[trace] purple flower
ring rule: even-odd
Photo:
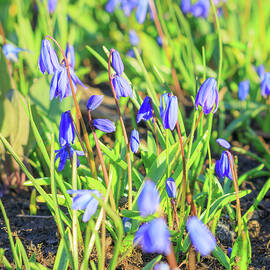
[[[202,256],[205,256],[210,254],[215,248],[217,244],[216,245],[216,240],[212,233],[209,230],[204,223],[203,223],[195,216],[193,216],[188,219],[186,226],[187,230],[189,233],[189,237],[192,243],[192,244],[198,252],[200,252]]]
[[[7,59],[11,60],[13,62],[17,62],[18,60],[18,53],[22,52],[23,51],[27,51],[27,50],[20,48],[13,46],[15,45],[9,44],[4,44],[2,48],[3,52],[3,53]]]
[[[71,207],[74,210],[85,210],[85,212],[83,216],[82,221],[85,222],[89,221],[90,219],[95,213],[97,209],[99,203],[97,199],[93,196],[93,194],[100,199],[101,195],[98,190],[67,190],[67,193],[72,194],[77,194],[73,199]]]
[[[121,0],[121,7],[124,12],[125,16],[128,16],[126,17],[130,16],[131,13],[133,9],[137,6],[138,2],[138,0]]]
[[[121,59],[121,57],[118,51],[114,50],[112,53],[112,66],[114,69],[117,75],[121,75],[124,71],[124,67],[123,63]]]
[[[232,249],[233,248],[229,247],[227,253],[228,253],[228,257],[231,258]]]
[[[246,80],[239,83],[238,93],[238,96],[241,101],[245,100],[248,95],[250,86],[250,84],[248,80]]]
[[[57,0],[48,0],[48,7],[49,13],[53,13],[55,11],[57,4]]]
[[[60,171],[62,171],[64,168],[67,160],[68,158],[69,160],[71,155],[71,159],[73,157],[74,150],[77,156],[77,168],[80,164],[80,160],[79,162],[78,156],[80,156],[84,155],[84,152],[82,151],[77,151],[72,148],[69,144],[65,144],[65,145],[60,148],[62,149],[56,150],[55,151],[56,155],[55,158],[55,162],[59,157],[60,159],[58,169]],[[70,156],[69,153],[69,151],[70,152]]]
[[[218,138],[217,140],[216,138],[216,141],[218,144],[226,149],[230,149],[231,147],[230,143],[226,140],[222,138]]]
[[[264,75],[264,77],[262,81],[261,82],[261,94],[265,99],[269,94],[270,96],[270,73],[268,72],[267,71]]]
[[[195,106],[197,110],[199,105],[201,106],[204,113],[207,114],[209,114],[213,109],[215,103],[215,110],[212,112],[215,113],[218,107],[218,97],[219,99],[217,88],[217,83],[215,79],[213,78],[207,78],[201,86],[197,94],[195,102]]]
[[[181,9],[183,13],[184,14],[188,14],[186,13],[190,12],[191,6],[191,0],[182,0],[181,3]]]
[[[66,52],[65,50],[65,55],[67,59],[70,66],[74,69],[75,67],[75,54],[74,47],[72,45],[68,44],[67,43]]]
[[[126,79],[122,78],[124,77],[118,76],[116,75],[112,80],[113,84],[116,94],[117,99],[119,99],[119,97],[126,97],[128,96],[132,98],[133,96],[133,92],[129,84]]]
[[[194,4],[190,9],[190,12],[196,17],[204,17],[206,19],[208,16],[210,8],[210,4],[209,0],[200,0]]]
[[[170,242],[169,238],[170,236],[169,231],[165,222],[163,218],[157,218],[150,222],[142,225],[136,233],[135,235],[134,242],[135,245],[140,245],[142,249],[145,253],[155,253],[168,255],[170,251]]]
[[[144,21],[146,17],[148,6],[149,5],[148,0],[138,0],[138,5],[136,11],[136,18],[138,22],[138,23],[142,24]]]
[[[58,69],[60,69],[60,66],[58,58],[56,53],[51,44],[49,40],[45,39],[43,40],[42,40],[40,56],[39,57],[39,67],[40,71],[44,74],[46,70],[48,74],[52,74],[53,73]]]
[[[120,0],[109,0],[106,5],[106,8],[105,8],[107,12],[112,13],[117,5],[120,3]]]
[[[153,270],[170,270],[170,269],[168,264],[163,262],[159,262],[161,263],[158,263],[155,265]]]
[[[93,124],[95,127],[96,128],[104,132],[110,133],[115,131],[116,128],[113,122],[107,119],[95,119],[94,121],[93,119]]]
[[[158,210],[160,203],[160,198],[159,193],[153,181],[149,180],[146,180],[143,187],[141,192],[138,198],[138,208],[142,217],[146,217],[153,214]]]
[[[139,133],[138,131],[134,129],[135,130],[132,130],[131,134],[130,143],[130,147],[133,153],[137,153],[137,152],[139,148],[140,141],[139,140]]]
[[[131,29],[129,32],[129,39],[132,46],[135,46],[139,44],[140,40],[140,39],[135,30]]]
[[[223,151],[221,155],[221,159],[216,161],[216,163],[215,170],[218,177],[222,178],[226,177],[225,176],[231,180],[233,180],[232,172],[228,155],[226,154],[229,153],[230,159],[232,163],[232,160],[233,162],[231,153],[226,151]]]
[[[62,112],[61,119],[59,129],[59,142],[61,147],[66,145],[67,144],[72,144],[74,143],[75,135],[74,127],[71,119],[69,114],[70,112],[71,111],[67,111],[63,113]]]
[[[177,97],[174,96],[170,94],[166,93],[167,94],[163,94],[160,99],[160,107],[159,105],[160,114],[163,124],[164,129],[169,129],[173,130],[174,129],[178,119],[178,104]]]
[[[136,122],[138,123],[142,120],[146,121],[152,118],[153,118],[152,103],[152,101],[150,97],[148,96],[146,96],[142,103],[140,108],[137,114],[137,117]]]
[[[64,98],[68,96],[72,96],[72,93],[68,77],[68,74],[66,66],[64,64],[57,69],[56,69],[52,78],[50,88],[50,101],[51,99],[59,97],[60,101]],[[76,92],[77,88],[77,84],[79,84],[84,87],[86,87],[84,85],[79,79],[72,68],[70,68],[70,74],[74,91]]]
[[[256,70],[257,73],[261,81],[264,77],[265,71],[265,70],[264,66],[262,64],[258,66]]]
[[[94,110],[102,103],[104,96],[102,95],[92,95],[89,99],[87,103],[87,110],[93,111]]]
[[[176,189],[176,185],[175,180],[171,177],[169,177],[166,181],[166,190],[169,198],[171,198],[175,199],[176,197],[176,193],[177,193]]]

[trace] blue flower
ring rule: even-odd
[[[17,62],[18,60],[18,53],[22,52],[23,51],[27,51],[27,50],[20,48],[13,46],[15,45],[9,44],[4,44],[2,48],[3,52],[3,53],[7,59],[11,60],[13,62]]]
[[[95,127],[96,128],[104,132],[110,133],[115,131],[116,128],[113,122],[107,119],[95,119],[94,121],[93,119],[93,124]]]
[[[113,84],[116,94],[117,99],[119,99],[119,97],[126,97],[128,96],[132,98],[133,96],[133,92],[129,84],[126,79],[122,78],[124,77],[118,76],[116,75],[112,80]]]
[[[52,74],[53,73],[58,69],[60,69],[60,66],[58,58],[56,53],[49,40],[45,39],[43,40],[42,40],[40,56],[39,57],[39,67],[40,71],[44,74],[46,70],[48,74]]]
[[[157,37],[157,42],[160,47],[162,47],[162,40],[160,36]]]
[[[216,164],[215,168],[217,176],[221,178],[224,178],[225,176],[231,180],[233,180],[232,172],[228,155],[226,154],[228,153],[230,157],[231,163],[232,161],[232,155],[229,153],[231,152],[223,151],[221,155],[221,159],[217,161],[216,160]]]
[[[154,266],[153,270],[170,270],[169,265],[167,263],[161,262],[159,263],[158,263]]]
[[[142,120],[146,121],[152,118],[153,118],[152,103],[152,99],[148,96],[146,96],[142,103],[140,108],[137,114],[137,117],[136,122],[138,123]]]
[[[129,32],[129,39],[132,46],[135,46],[139,44],[140,40],[140,39],[135,30],[131,29]]]
[[[200,252],[202,256],[205,256],[210,254],[215,248],[217,244],[216,241],[215,237],[213,235],[205,225],[205,224],[200,221],[196,216],[193,216],[188,219],[186,226],[189,233],[189,237],[192,243],[192,244],[198,252]]]
[[[230,149],[231,147],[230,143],[226,140],[222,138],[218,138],[217,140],[216,138],[216,141],[218,144],[226,149]]]
[[[137,152],[139,148],[140,141],[139,140],[139,133],[138,131],[134,129],[135,130],[132,130],[131,134],[130,143],[130,147],[133,153],[137,153]]]
[[[175,180],[171,177],[169,177],[166,181],[166,190],[169,198],[171,198],[175,199],[176,197],[176,193],[177,193],[176,189],[176,185]]]
[[[69,113],[71,112],[69,111],[65,111],[67,112],[62,113],[61,118],[59,129],[59,142],[61,147],[67,144],[72,144],[74,143],[75,135],[74,127],[71,119]]]
[[[190,12],[191,6],[191,0],[182,0],[181,5],[181,9],[183,13],[184,14],[188,14],[186,13]]]
[[[78,156],[80,156],[84,155],[84,152],[82,151],[77,151],[72,148],[69,144],[65,144],[65,145],[60,148],[62,149],[56,150],[55,151],[56,155],[55,158],[55,162],[59,157],[60,159],[58,169],[60,171],[62,171],[64,168],[67,160],[68,158],[69,160],[71,155],[71,159],[73,157],[74,150],[77,156],[77,168],[80,164],[80,160],[79,162]],[[69,151],[70,152],[70,156],[69,153]]]
[[[227,251],[229,259],[230,257],[231,259],[232,248],[230,246]]]
[[[68,44],[67,43],[65,54],[66,57],[70,66],[74,69],[75,67],[75,54],[74,47],[72,45]]]
[[[117,5],[120,3],[120,0],[109,0],[106,5],[106,8],[105,8],[107,12],[112,13]]]
[[[57,0],[48,0],[48,7],[49,13],[53,13],[55,11],[57,4]]]
[[[262,64],[258,66],[256,70],[257,73],[261,81],[264,77],[265,71],[265,70],[264,66]]]
[[[97,199],[92,195],[94,195],[100,199],[101,195],[99,191],[95,190],[67,190],[67,193],[72,194],[77,194],[73,199],[71,207],[74,210],[85,210],[85,212],[83,216],[82,221],[85,222],[89,221],[92,216],[94,215],[97,210],[98,205],[99,203]]]
[[[264,77],[261,83],[261,95],[266,98],[269,94],[270,96],[270,73],[268,72],[267,71],[264,75]]]
[[[138,22],[138,23],[142,24],[144,21],[146,17],[148,6],[149,5],[148,0],[138,0],[138,5],[136,11],[136,18]]]
[[[142,225],[136,233],[135,235],[134,242],[135,245],[140,245],[142,249],[145,253],[155,253],[168,255],[170,251],[170,242],[169,238],[170,236],[169,231],[165,222],[163,218],[157,218],[150,222]]]
[[[112,66],[114,69],[117,75],[121,75],[124,71],[124,67],[123,63],[121,59],[121,57],[118,51],[114,50],[112,53]]]
[[[250,84],[248,80],[246,80],[239,83],[238,93],[238,96],[241,101],[245,100],[248,95],[250,86]]]
[[[159,107],[161,119],[162,120],[164,129],[169,129],[173,130],[174,129],[178,119],[178,104],[177,97],[171,95],[171,94],[165,93],[167,94],[163,94],[160,99],[160,105]]]
[[[207,114],[208,114],[213,110],[214,104],[216,105],[214,110],[213,113],[215,113],[218,107],[218,97],[219,99],[217,88],[217,83],[215,79],[213,78],[207,78],[201,86],[197,94],[195,102],[195,106],[197,110],[199,105],[201,106],[204,113]]]
[[[132,223],[130,218],[126,217],[125,216],[122,220],[124,231],[126,233],[130,231],[132,226]]]
[[[137,6],[138,2],[138,0],[121,0],[121,7],[124,12],[125,16],[128,16],[126,17],[130,16],[131,13],[133,9]]]
[[[146,217],[153,214],[158,210],[160,203],[160,198],[159,193],[153,181],[149,180],[146,180],[143,187],[141,192],[138,198],[138,207],[141,216]]]
[[[208,16],[210,8],[210,4],[209,0],[200,0],[194,4],[190,9],[190,12],[196,17],[204,17],[206,19]]]
[[[94,110],[102,103],[104,96],[102,95],[92,95],[89,99],[87,103],[87,110],[93,111]]]
[[[72,96],[72,93],[69,81],[67,69],[65,65],[64,64],[57,69],[56,69],[52,78],[50,88],[50,101],[51,99],[59,97],[60,101],[64,98],[68,96]],[[72,80],[72,84],[75,92],[76,93],[77,88],[77,84],[79,84],[84,87],[86,87],[84,85],[79,79],[72,68],[70,68],[70,75]]]

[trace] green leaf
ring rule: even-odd
[[[16,244],[18,248],[20,255],[21,253],[22,258],[25,268],[25,269],[29,270],[28,269],[30,270],[29,260],[28,259],[27,254],[23,245],[20,239],[17,236],[16,240]]]
[[[4,99],[3,98],[6,94],[12,87],[11,86],[10,76],[9,75],[7,63],[6,59],[1,49],[0,51],[0,79],[1,83],[0,88],[0,99]]]
[[[158,256],[152,260],[148,263],[147,264],[142,270],[149,270],[153,269],[154,265],[161,260],[162,256],[163,255],[160,255]]]
[[[54,264],[53,270],[66,270],[68,266],[69,262],[64,246],[64,240],[65,239],[61,238],[58,248]]]
[[[230,261],[228,257],[218,245],[215,250],[212,253],[225,268],[226,269],[230,269],[229,261],[230,263]]]

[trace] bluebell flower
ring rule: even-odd
[[[18,60],[18,53],[22,52],[23,51],[27,51],[27,50],[20,48],[13,46],[15,45],[9,44],[4,44],[2,48],[3,52],[3,53],[7,59],[11,60],[13,62],[17,62]]]
[[[233,248],[229,247],[227,253],[228,253],[228,257],[231,258],[232,249]]]
[[[190,12],[191,6],[191,0],[182,0],[181,3],[181,9],[183,13],[184,14],[188,14],[186,13]]]
[[[159,107],[161,119],[162,120],[164,129],[169,129],[173,130],[174,129],[178,119],[178,104],[177,97],[174,96],[170,94],[166,93],[167,94],[163,94],[160,99],[160,105]]]
[[[143,187],[141,192],[138,198],[138,207],[141,216],[146,217],[155,213],[156,213],[159,207],[160,203],[160,198],[159,193],[153,181],[149,180],[146,180]]]
[[[231,147],[230,143],[226,140],[222,138],[218,138],[217,140],[216,138],[216,141],[218,144],[226,149],[230,149]]]
[[[164,262],[159,262],[161,263],[157,263],[154,267],[153,270],[170,270],[170,268],[168,264]]]
[[[262,64],[260,65],[256,68],[256,71],[261,81],[262,80],[263,80],[265,72],[264,64],[263,66]]]
[[[269,94],[270,96],[270,73],[268,72],[267,71],[264,75],[264,77],[262,81],[261,82],[261,95],[266,98]]]
[[[119,99],[119,97],[126,97],[128,96],[132,98],[133,96],[133,92],[131,88],[131,87],[127,81],[127,80],[120,76],[118,76],[116,75],[112,80],[117,99]]]
[[[132,223],[130,218],[126,217],[125,216],[122,220],[124,231],[126,233],[130,231],[132,227]]]
[[[110,133],[115,131],[116,128],[113,122],[107,119],[95,119],[94,121],[93,119],[93,124],[95,127],[96,128],[104,132]]]
[[[170,242],[169,238],[170,236],[169,231],[165,222],[163,218],[157,218],[148,223],[142,225],[136,233],[135,235],[134,242],[135,245],[140,245],[142,249],[145,253],[155,253],[168,255],[170,251]],[[151,203],[150,200],[149,203]]]
[[[55,151],[56,155],[55,158],[55,162],[59,157],[60,159],[58,169],[60,171],[62,171],[64,169],[67,159],[70,159],[70,157],[72,158],[73,156],[74,150],[77,156],[77,168],[80,164],[80,162],[78,156],[80,156],[84,155],[84,152],[82,151],[78,151],[73,149],[70,144],[65,144],[65,145],[60,148],[62,149],[56,150]],[[69,155],[69,150],[70,152],[70,156]]]
[[[139,133],[138,131],[134,129],[135,130],[132,130],[131,134],[130,143],[130,147],[133,153],[137,153],[137,152],[139,148],[140,141],[139,140]]]
[[[89,99],[87,103],[87,110],[93,111],[94,110],[102,103],[104,96],[102,95],[92,95]]]
[[[142,120],[146,121],[152,118],[153,118],[152,103],[152,99],[148,96],[146,96],[143,101],[139,110],[137,114],[137,117],[136,122],[138,123]]]
[[[131,29],[129,32],[129,39],[132,46],[135,46],[139,44],[140,40],[139,36],[138,35],[135,30]]]
[[[39,67],[40,71],[44,74],[46,70],[48,74],[52,74],[53,73],[58,69],[60,69],[60,66],[58,58],[56,53],[49,40],[47,39],[43,39],[45,40],[42,40],[40,56],[39,57]]]
[[[138,0],[138,5],[136,9],[136,18],[138,22],[138,23],[142,24],[144,21],[145,20],[148,8],[149,2],[148,0]]]
[[[120,0],[108,0],[107,5],[106,3],[106,8],[105,8],[107,12],[112,13],[117,5],[120,3]]]
[[[72,93],[69,81],[67,69],[65,65],[63,64],[57,69],[55,71],[52,78],[50,88],[50,101],[51,99],[59,97],[60,101],[64,98],[68,96],[72,96]],[[69,69],[72,82],[73,88],[76,94],[77,86],[77,84],[79,84],[84,87],[86,87],[84,85],[79,79],[72,68]]]
[[[75,135],[74,127],[71,119],[69,114],[70,112],[71,111],[67,111],[63,113],[62,112],[61,119],[59,129],[59,142],[61,147],[67,144],[69,144],[69,145],[74,143]]]
[[[210,4],[209,0],[199,0],[199,1],[192,5],[190,9],[190,12],[196,17],[204,17],[206,19],[208,16],[210,8]]]
[[[53,13],[55,11],[57,4],[57,0],[48,0],[48,7],[49,13]]]
[[[138,0],[121,0],[121,7],[124,12],[125,16],[128,16],[126,17],[130,16],[131,13],[133,9],[137,6],[138,2]]]
[[[206,225],[199,220],[196,216],[193,216],[188,219],[186,226],[187,230],[189,233],[189,237],[192,243],[192,244],[195,248],[202,256],[206,256],[210,254],[216,247],[217,243],[215,238],[213,235],[206,226]]]
[[[161,37],[159,35],[157,38],[157,42],[160,47],[162,47],[163,42],[162,41]]]
[[[225,176],[231,180],[233,180],[232,172],[228,155],[226,154],[228,153],[230,157],[231,162],[233,161],[231,153],[226,151],[223,151],[221,155],[221,159],[216,161],[215,169],[216,171],[217,176],[221,178],[224,178]],[[233,163],[232,164],[233,166]]]
[[[195,106],[197,110],[199,105],[201,106],[203,111],[205,114],[209,114],[213,109],[215,103],[215,108],[213,112],[214,113],[215,113],[218,107],[218,99],[219,97],[217,89],[217,83],[215,79],[213,78],[207,78],[201,86],[197,94],[195,101]]]
[[[68,44],[67,43],[65,54],[66,57],[70,66],[74,69],[75,67],[75,54],[74,47],[72,45]]]
[[[242,101],[246,99],[249,93],[249,91],[250,85],[249,80],[244,80],[246,81],[243,81],[239,83],[238,94],[239,99]]]
[[[135,52],[134,52],[133,48],[129,50],[126,54],[126,56],[134,58],[136,58]]]
[[[176,188],[176,184],[174,179],[171,177],[169,177],[166,181],[166,188],[167,194],[169,198],[175,199],[177,194]]]
[[[117,75],[121,75],[124,71],[124,67],[123,63],[121,59],[121,57],[118,51],[114,50],[112,53],[112,66],[114,69]]]
[[[67,193],[72,194],[76,194],[76,195],[73,199],[71,207],[74,210],[85,210],[85,212],[83,216],[82,221],[85,222],[89,221],[92,216],[94,215],[97,210],[98,204],[99,204],[98,200],[93,196],[95,196],[98,198],[102,197],[101,196],[100,192],[96,190],[67,190]]]

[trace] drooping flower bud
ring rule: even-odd
[[[176,185],[175,180],[171,177],[169,177],[166,181],[166,190],[169,198],[175,199],[177,194],[176,193]]]
[[[111,121],[107,119],[95,119],[94,121],[93,119],[93,124],[95,127],[96,128],[104,132],[109,133],[114,132],[116,128],[114,123]]]
[[[89,99],[87,103],[87,110],[93,111],[94,110],[102,103],[104,96],[102,95],[92,95]]]
[[[222,178],[226,177],[225,176],[231,180],[233,180],[233,177],[232,172],[228,155],[230,156],[231,163],[232,161],[232,155],[229,153],[231,152],[223,151],[221,155],[221,159],[216,162],[215,170],[218,177]]]
[[[114,69],[117,75],[121,75],[124,71],[124,66],[120,55],[118,51],[114,50],[112,53],[112,66]]]
[[[69,114],[70,112],[71,111],[67,111],[63,113],[62,112],[61,119],[59,129],[59,140],[60,146],[63,146],[67,144],[72,144],[74,143],[75,135],[74,127],[71,119]]]
[[[238,94],[239,99],[242,101],[246,99],[249,93],[250,84],[248,80],[244,80],[246,81],[243,81],[239,83]]]
[[[128,82],[123,77],[119,76],[116,75],[112,80],[113,84],[116,94],[117,99],[119,99],[119,97],[126,97],[128,96],[132,98],[133,96],[133,92]]]
[[[130,147],[133,153],[137,153],[137,152],[139,148],[140,141],[139,140],[139,133],[138,131],[134,129],[135,130],[132,130],[131,134],[130,143]]]
[[[216,141],[218,144],[226,149],[230,149],[231,147],[230,143],[226,140],[222,138],[218,138],[217,140],[216,138]]]

